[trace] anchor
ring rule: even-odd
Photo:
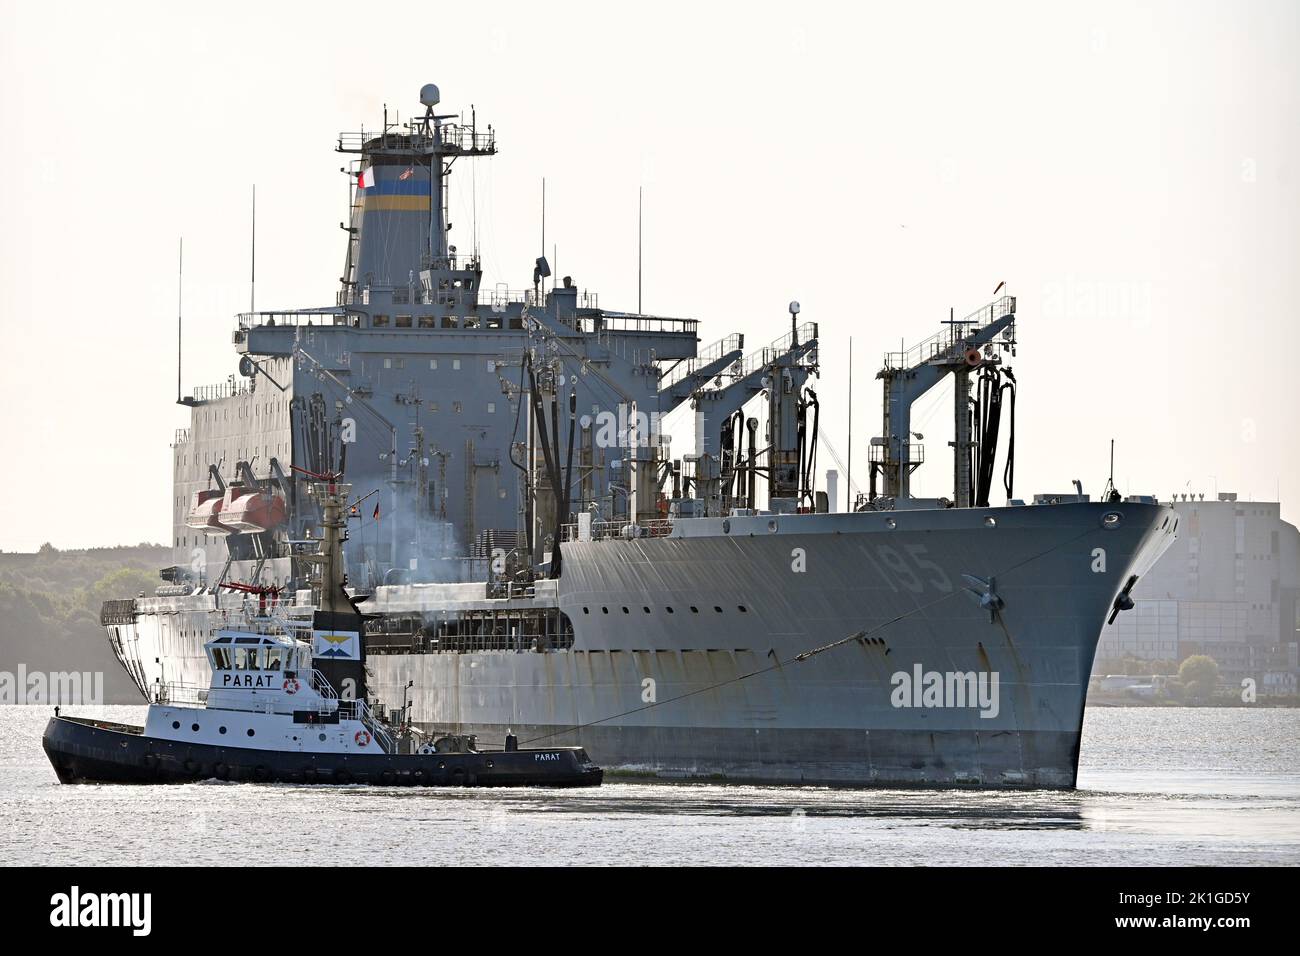
[[[1136,604],[1129,593],[1138,580],[1138,575],[1131,575],[1123,588],[1116,597],[1113,604],[1111,613],[1107,621],[1107,625],[1112,624],[1120,612],[1133,609]]]
[[[965,589],[977,602],[981,608],[990,611],[990,623],[995,622],[999,613],[1005,607],[1005,602],[996,592],[996,578],[991,576],[987,581],[974,575],[965,574],[961,576],[971,585]]]

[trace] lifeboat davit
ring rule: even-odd
[[[259,533],[273,529],[285,521],[287,511],[283,497],[270,490],[263,490],[253,487],[232,485],[225,491],[220,512],[220,522],[233,533]]]
[[[195,493],[191,509],[186,521],[186,526],[209,534],[224,535],[231,533],[231,529],[221,523],[224,500],[223,491],[213,489],[199,491]]]

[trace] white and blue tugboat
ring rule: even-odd
[[[258,598],[239,625],[220,629],[204,646],[212,676],[208,688],[159,683],[154,689],[144,728],[56,713],[46,727],[42,744],[61,783],[180,783],[212,778],[233,781],[443,786],[593,786],[602,783],[603,773],[579,746],[519,750],[515,736],[507,736],[504,750],[478,750],[473,736],[423,734],[410,727],[407,705],[382,718],[366,700],[364,619],[344,589],[340,556],[349,487],[332,476],[314,475],[313,494],[321,507],[323,533],[319,550],[302,558],[319,566],[315,611],[310,619],[287,617],[275,593],[248,587]]]

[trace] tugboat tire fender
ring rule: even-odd
[[[213,768],[213,775],[220,780],[227,780],[229,777],[229,767],[225,763],[217,762]]]
[[[259,782],[264,782],[269,779],[270,775],[268,768],[263,765],[258,765],[253,768],[253,778]]]

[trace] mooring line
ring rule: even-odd
[[[955,587],[953,591],[903,613],[870,629],[863,629],[831,643],[804,651],[789,658],[755,670],[660,701],[651,702],[642,706],[528,739],[520,744],[530,744],[557,736],[576,732],[600,724],[619,719],[715,690],[777,670],[787,664],[803,662],[817,655],[875,634],[899,622],[964,592],[965,588]],[[999,577],[1068,546],[1092,533],[1094,529],[1090,528],[1067,540],[992,574],[990,578]]]

